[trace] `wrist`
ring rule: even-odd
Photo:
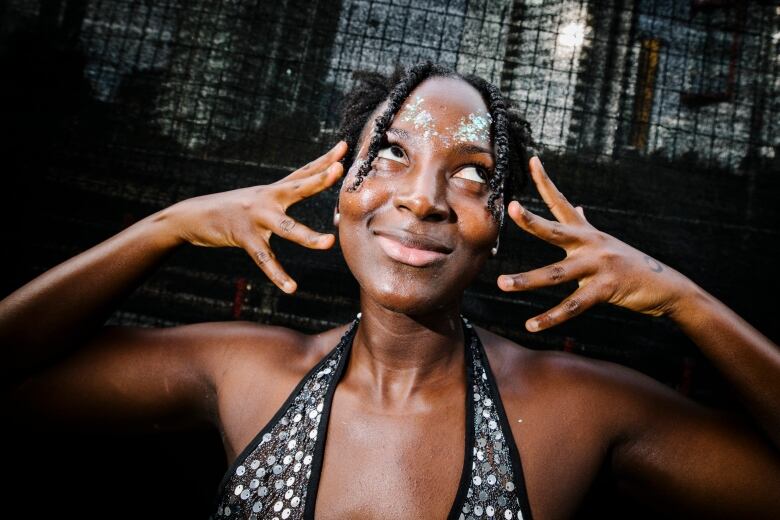
[[[679,285],[679,293],[670,306],[667,315],[671,319],[679,324],[690,321],[697,316],[709,301],[710,295],[700,287],[688,278],[684,278],[684,282]]]
[[[152,234],[154,240],[160,248],[169,249],[177,247],[187,242],[181,234],[181,227],[179,224],[179,218],[182,211],[181,203],[178,203],[165,208],[149,216],[141,221],[147,228],[146,232]]]

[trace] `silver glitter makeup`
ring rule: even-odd
[[[458,127],[453,137],[457,142],[482,141],[480,140],[489,141],[490,131],[490,126],[492,122],[492,118],[488,112],[482,115],[470,113],[468,118],[462,116]]]
[[[433,117],[429,111],[424,109],[422,105],[424,98],[415,95],[415,100],[405,104],[402,119],[403,121],[413,123],[416,130],[422,130],[422,138],[429,139],[440,134],[435,127]]]

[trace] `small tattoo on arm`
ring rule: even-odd
[[[662,265],[659,262],[647,255],[645,255],[644,259],[649,266],[652,271],[657,272],[661,272],[663,269]]]

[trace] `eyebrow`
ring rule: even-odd
[[[393,127],[394,128],[389,128],[386,132],[386,133],[390,133],[395,134],[405,139],[410,139],[410,136],[408,132],[402,129]]]
[[[468,143],[458,143],[454,148],[456,152],[460,155],[466,155],[470,154],[481,153],[488,154],[492,156],[492,151],[484,147]]]
[[[459,155],[466,155],[478,153],[488,154],[492,156],[492,151],[484,147],[469,143],[457,143],[453,149]],[[400,128],[392,127],[385,132],[388,134],[394,134],[404,139],[410,140],[411,138],[410,134],[405,130]]]

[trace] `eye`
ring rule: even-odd
[[[486,175],[482,168],[478,168],[474,166],[468,166],[456,172],[453,176],[456,177],[461,178],[480,183],[485,183]]]
[[[406,155],[404,151],[400,146],[394,144],[383,147],[378,151],[377,157],[386,159],[404,164],[407,164]]]

